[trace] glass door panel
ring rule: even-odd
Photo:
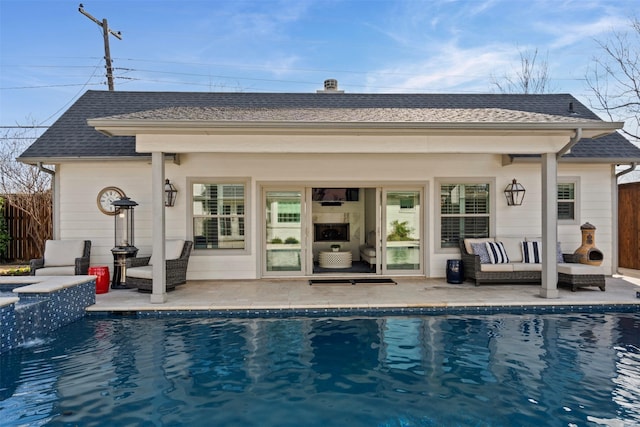
[[[302,272],[304,258],[302,248],[303,235],[302,230],[302,191],[265,191],[265,248],[266,272],[277,272],[281,274],[294,273],[298,274]]]
[[[396,191],[386,190],[383,204],[384,220],[384,236],[383,243],[384,247],[383,272],[412,271],[417,271],[421,270],[422,223],[421,194],[420,190],[410,191]]]

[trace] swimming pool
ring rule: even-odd
[[[548,314],[350,318],[226,319],[194,318],[87,318],[57,330],[49,338],[0,356],[0,420],[10,425],[291,426],[531,426],[640,425],[640,313],[578,314]]]

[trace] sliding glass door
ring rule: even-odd
[[[383,237],[382,241],[383,249],[382,268],[383,274],[406,273],[421,273],[422,269],[423,247],[422,238],[423,234],[422,223],[423,225],[422,193],[419,189],[395,190],[383,190],[382,210],[383,214]]]
[[[303,273],[303,269],[306,251],[303,245],[305,241],[303,230],[303,214],[302,210],[304,190],[285,190],[281,191],[269,190],[264,192],[264,202],[265,234],[264,238],[265,250],[265,258],[264,267],[266,275],[299,275]]]

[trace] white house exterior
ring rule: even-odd
[[[141,254],[164,252],[164,239],[187,239],[196,242],[187,273],[188,280],[334,276],[354,273],[318,269],[318,255],[338,243],[342,252],[350,252],[354,265],[360,260],[360,248],[373,235],[377,261],[371,268],[357,271],[359,275],[444,277],[447,259],[459,257],[458,239],[467,236],[538,236],[553,248],[557,239],[564,252],[573,252],[581,243],[580,224],[588,222],[596,226],[596,245],[603,253],[605,271],[610,275],[617,269],[616,190],[615,166],[632,164],[640,160],[640,150],[616,132],[623,124],[602,121],[570,95],[435,95],[322,93],[310,94],[88,92],[18,159],[28,164],[55,164],[54,193],[54,233],[59,239],[90,239],[92,243],[91,265],[112,265],[113,219],[98,210],[95,199],[103,187],[116,186],[139,204],[135,210],[135,244]],[[503,191],[514,178],[527,189],[522,206],[507,206]],[[543,262],[542,296],[555,296],[555,269],[550,258]],[[318,238],[318,224],[348,224],[347,238]],[[179,189],[175,206],[163,207],[163,184],[166,177]],[[155,270],[152,301],[163,302],[162,272]],[[339,202],[317,201],[323,190],[338,192]],[[397,224],[404,225],[405,236],[398,238]]]

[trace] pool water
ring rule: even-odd
[[[60,329],[47,338],[0,356],[0,425],[163,426],[593,426],[640,426],[640,313],[542,315],[431,316],[419,317],[247,319],[173,318],[87,318]]]

